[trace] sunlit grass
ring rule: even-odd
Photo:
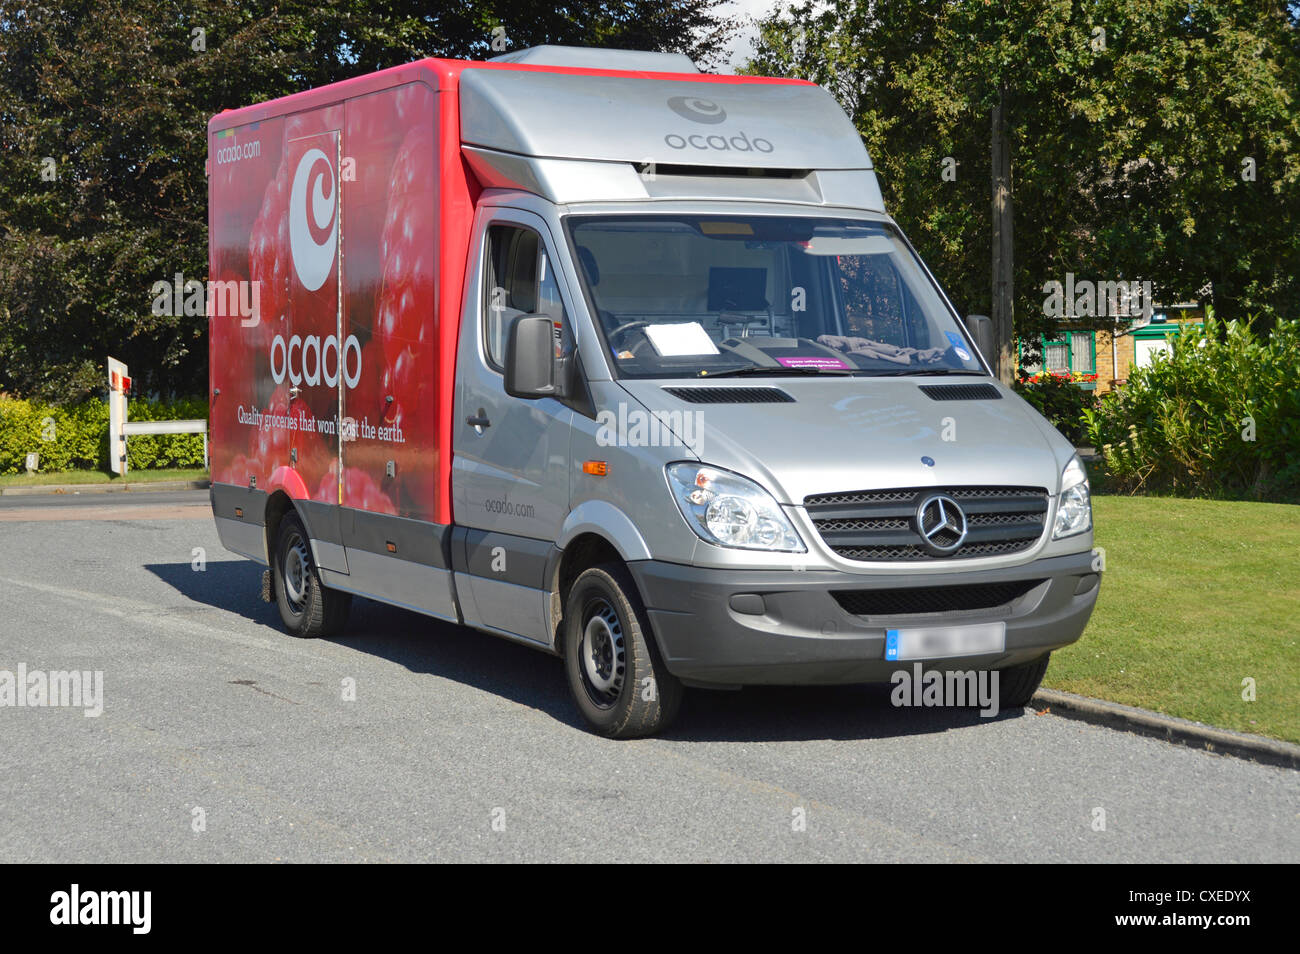
[[[1055,654],[1043,685],[1225,727],[1300,743],[1300,506],[1145,497],[1094,497],[1097,546],[1105,549],[1105,574],[1097,608],[1081,641]],[[1255,681],[1256,702],[1243,701],[1243,679]]]
[[[100,471],[78,471],[9,475],[0,476],[0,488],[69,484],[142,483],[176,480],[190,481],[208,479],[208,470],[194,469],[131,470],[124,480],[116,475]]]

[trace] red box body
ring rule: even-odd
[[[223,313],[220,294],[209,316],[213,481],[287,492],[292,497],[449,524],[450,429],[455,350],[468,238],[478,189],[461,161],[455,86],[462,63],[424,61],[271,102],[217,115],[209,125],[210,279],[256,283],[258,307],[251,316]]]

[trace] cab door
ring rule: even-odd
[[[574,410],[552,397],[526,401],[504,393],[505,346],[512,320],[525,314],[545,314],[554,322],[557,357],[572,346],[568,289],[556,267],[555,244],[543,218],[521,210],[481,209],[471,250],[472,270],[458,349],[452,494],[457,528],[453,538],[453,565],[466,623],[550,644],[550,610],[544,570],[569,509],[569,437]]]

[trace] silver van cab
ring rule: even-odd
[[[513,63],[623,70],[627,75],[466,69],[460,77],[461,153],[484,190],[477,204],[457,358],[452,474],[452,593],[463,622],[563,654],[577,705],[597,731],[624,737],[657,731],[673,718],[685,687],[886,682],[902,668],[999,671],[1002,707],[1026,704],[1042,678],[1051,652],[1080,638],[1098,595],[1088,478],[1072,444],[994,376],[981,353],[988,319],[964,321],[888,214],[862,139],[832,97],[814,85],[692,80],[684,58],[542,47],[505,58]]]

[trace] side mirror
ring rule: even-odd
[[[513,321],[509,331],[505,355],[504,386],[507,394],[524,399],[535,399],[559,394],[554,379],[553,320],[545,315],[523,315]]]
[[[974,340],[977,348],[986,361],[993,363],[995,350],[993,338],[993,328],[991,319],[987,316],[981,315],[969,315],[964,318],[964,323],[968,332]]]

